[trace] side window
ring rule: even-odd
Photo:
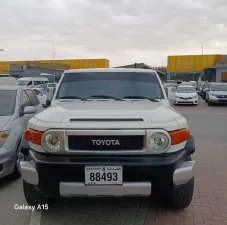
[[[31,103],[29,98],[26,92],[25,91],[21,91],[20,96],[20,105],[22,112],[26,106],[31,106]]]
[[[27,86],[32,85],[32,81],[29,81],[27,84]]]
[[[39,105],[39,101],[36,95],[35,94],[32,90],[26,90],[27,93],[31,102],[32,107],[33,106],[35,106]]]
[[[39,81],[34,81],[34,85],[38,85],[42,83]]]
[[[35,89],[33,89],[36,95],[38,95],[43,96],[43,95],[39,90]]]

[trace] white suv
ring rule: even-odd
[[[195,161],[192,161],[191,156],[195,150],[194,140],[189,131],[187,120],[170,106],[160,78],[154,70],[132,69],[107,69],[70,70],[65,72],[60,81],[51,105],[48,109],[38,114],[30,120],[23,142],[22,152],[27,155],[27,160],[21,162],[21,169],[24,192],[28,204],[35,205],[47,203],[50,198],[62,197],[95,196],[140,196],[147,197],[153,195],[159,195],[165,198],[168,207],[178,209],[187,207],[192,200],[194,185],[194,169]]]

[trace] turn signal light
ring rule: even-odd
[[[24,134],[25,139],[28,141],[38,145],[41,145],[41,139],[44,132],[31,129],[27,129]]]
[[[188,140],[190,137],[190,131],[187,129],[185,128],[180,130],[170,131],[169,133],[171,137],[171,144],[174,145],[181,143]]]

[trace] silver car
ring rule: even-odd
[[[15,179],[20,177],[19,160],[21,155],[19,150],[20,148],[21,138],[22,138],[27,127],[28,121],[30,119],[37,113],[43,111],[43,107],[40,103],[36,95],[33,90],[27,87],[9,86],[0,86],[0,178],[4,177],[8,175]]]

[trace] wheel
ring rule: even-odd
[[[207,102],[208,106],[212,106],[212,103],[209,101]]]
[[[206,97],[205,102],[208,102],[207,98]]]
[[[20,161],[24,160],[25,158],[25,157],[21,152],[21,139],[17,147],[16,154],[16,158],[13,172],[9,177],[13,180],[15,180],[19,178],[20,176],[21,178],[20,165]]]
[[[167,206],[169,209],[173,209],[177,210],[187,208],[190,204],[191,203],[194,191],[194,176],[188,183],[174,187],[173,188],[170,192],[167,198]],[[192,157],[188,157],[188,161],[190,161]]]
[[[36,206],[36,207],[40,205],[47,204],[49,203],[48,198],[45,197],[35,190],[35,187],[31,184],[30,184],[25,181],[23,181],[23,189],[25,198],[27,202],[30,206]]]

